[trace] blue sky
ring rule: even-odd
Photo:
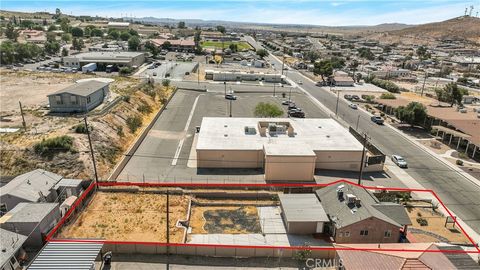
[[[359,0],[319,1],[307,0],[289,1],[281,0],[259,1],[252,0],[238,1],[207,1],[145,0],[141,1],[127,0],[54,0],[46,1],[8,0],[1,0],[0,5],[1,9],[20,11],[46,11],[53,12],[57,6],[63,13],[77,15],[94,15],[114,17],[119,17],[128,14],[137,17],[151,16],[161,18],[188,19],[223,20],[246,22],[328,25],[336,26],[345,25],[372,25],[397,22],[399,23],[416,24],[439,21],[463,15],[465,8],[471,5],[475,6],[474,12],[480,9],[480,0],[465,1],[431,0],[422,1],[418,0],[383,0],[363,1]]]

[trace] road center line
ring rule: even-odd
[[[177,164],[178,158],[179,156],[185,140],[185,137],[187,134],[188,129],[191,121],[193,117],[194,112],[199,98],[202,94],[198,96],[197,96],[195,100],[188,118],[184,129],[185,135],[180,141],[178,145],[173,159],[171,165],[174,166]]]

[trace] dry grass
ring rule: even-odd
[[[166,242],[166,195],[160,194],[136,193],[127,193],[123,192],[113,193],[97,192],[91,203],[80,215],[74,223],[63,228],[58,238],[99,238],[108,240],[127,241]],[[183,234],[184,230],[176,227],[176,221],[186,219],[188,204],[188,197],[176,195],[170,195],[170,242],[175,243],[181,243],[183,240]]]

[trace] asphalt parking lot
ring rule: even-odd
[[[169,79],[181,79],[185,76],[186,72],[191,72],[196,64],[195,62],[187,62],[165,61],[159,61],[160,65],[152,69],[148,68],[143,72],[138,75],[143,76],[150,76],[157,79],[161,79],[166,78],[166,74],[169,74]]]
[[[179,90],[172,99],[143,142],[117,178],[118,181],[142,182],[192,182],[236,182],[240,183],[257,182],[264,182],[262,170],[230,170],[226,169],[218,170],[198,170],[188,164],[195,133],[195,127],[200,126],[203,117],[229,117],[230,101],[225,99],[223,92],[203,92],[184,90]],[[287,99],[280,96],[273,97],[270,93],[236,93],[237,100],[232,101],[232,117],[254,117],[254,108],[258,102],[274,102],[283,108],[286,117],[287,107],[280,104]],[[322,111],[302,93],[292,93],[291,99],[295,101],[296,105],[302,108],[308,118],[323,118],[328,116]]]

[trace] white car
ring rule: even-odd
[[[408,166],[408,165],[406,161],[402,156],[396,155],[392,155],[391,159],[395,164],[401,168],[407,168]]]
[[[300,79],[297,83],[297,84],[302,85],[303,83],[302,79],[301,81]]]
[[[352,103],[351,104],[350,102],[349,107],[356,110],[357,108],[358,110],[358,106],[356,104]]]

